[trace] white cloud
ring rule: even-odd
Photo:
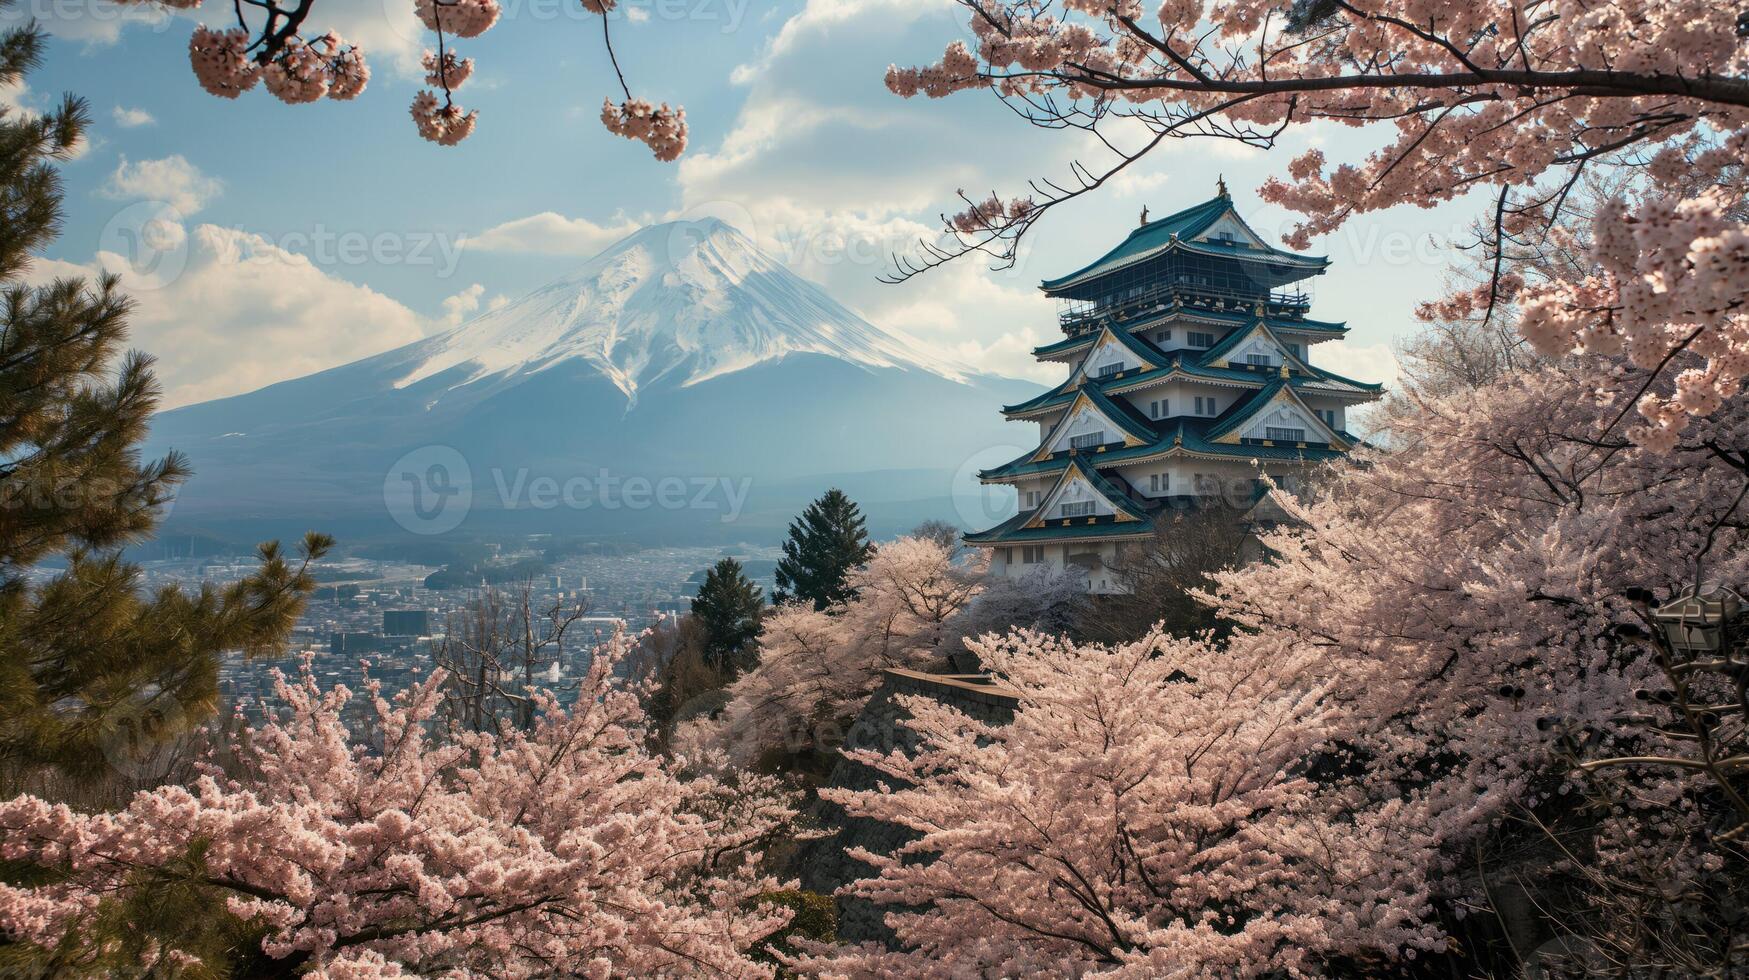
[[[90,266],[40,259],[30,268],[30,281],[40,283],[59,275],[92,275],[101,269],[120,273],[123,288],[136,303],[130,322],[129,345],[159,356],[157,368],[167,408],[232,395],[336,366],[422,338],[426,332],[422,318],[402,304],[371,289],[337,278],[298,253],[285,251],[259,236],[244,231],[203,224],[170,243],[177,259],[149,272],[137,271],[124,255],[100,251]]]
[[[1036,365],[1029,352],[1055,331],[1052,304],[1040,296],[1028,264],[994,274],[973,256],[894,286],[879,282],[896,255],[916,255],[919,242],[939,235],[938,213],[953,203],[958,188],[977,195],[1021,189],[1030,176],[1067,174],[1069,161],[1083,138],[1029,128],[994,100],[971,94],[951,100],[903,100],[887,92],[882,81],[888,62],[917,63],[937,58],[944,43],[965,33],[963,7],[940,0],[809,0],[731,80],[749,90],[733,124],[718,145],[692,148],[678,167],[684,215],[713,214],[741,228],[763,249],[884,329],[918,340],[920,346],[978,370],[1053,381],[1060,367]]]
[[[457,326],[469,319],[484,307],[488,311],[500,308],[509,302],[509,297],[499,293],[482,303],[485,293],[485,287],[481,284],[475,283],[442,301],[443,316],[432,326],[445,329]]]
[[[132,164],[124,155],[102,189],[104,196],[120,200],[144,200],[165,202],[185,216],[194,214],[222,192],[222,182],[206,175],[180,154],[160,159],[144,160]]]
[[[35,19],[41,27],[59,41],[79,42],[86,50],[110,46],[119,41],[124,31],[131,28],[145,28],[158,32],[166,30],[179,19],[176,12],[156,3],[118,3],[107,0],[60,0],[52,3],[36,3],[15,5],[0,15],[0,26],[11,27],[26,19]],[[186,11],[181,21],[185,29],[192,26],[194,14]]]
[[[112,110],[112,117],[117,124],[124,128],[133,128],[153,125],[157,121],[150,113],[143,109],[115,105]]]
[[[569,218],[552,211],[548,211],[502,223],[463,240],[462,248],[484,251],[535,253],[552,255],[593,256],[614,242],[638,230],[643,224],[621,215],[604,225],[581,218]]]
[[[1167,185],[1171,175],[1162,171],[1149,172],[1138,170],[1144,163],[1134,164],[1122,171],[1107,185],[1113,194],[1119,196],[1135,196],[1154,192]]]

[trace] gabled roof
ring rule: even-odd
[[[986,531],[965,534],[962,540],[971,545],[1021,544],[1039,541],[1125,539],[1151,534],[1154,529],[1153,519],[1118,523],[1109,519],[1092,523],[1080,523],[1057,521],[1047,522],[1046,526],[1028,527],[1031,512],[1024,512]]]
[[[1128,493],[1099,472],[1082,455],[1072,454],[1055,484],[1032,514],[1024,526],[1041,527],[1047,523],[1045,515],[1055,504],[1067,487],[1079,480],[1086,482],[1115,512],[1107,521],[1123,522],[1146,520],[1147,510]],[[1054,518],[1048,523],[1075,522],[1093,525],[1098,517]]]
[[[1126,330],[1133,334],[1177,322],[1182,319],[1243,325],[1253,319],[1255,315],[1220,311],[1178,307],[1167,311],[1161,315],[1125,325]],[[1271,318],[1264,321],[1277,333],[1298,333],[1320,338],[1337,338],[1349,333],[1345,323],[1307,319],[1290,319]],[[1073,352],[1090,344],[1099,336],[1098,332],[1091,331],[1036,347],[1031,351],[1035,358],[1046,359]]]
[[[1002,413],[1009,418],[1023,418],[1035,413],[1057,409],[1071,402],[1080,387],[1096,387],[1108,395],[1179,376],[1245,388],[1263,388],[1277,377],[1255,370],[1203,364],[1196,358],[1185,355],[1195,352],[1174,351],[1166,367],[1145,371],[1132,371],[1107,379],[1090,379],[1077,387],[1078,372],[1057,386],[1029,400],[1003,407]],[[1340,397],[1370,396],[1383,390],[1383,385],[1356,381],[1310,365],[1305,372],[1293,375],[1288,381],[1294,388],[1312,393]]]
[[[1143,225],[1130,233],[1123,242],[1094,262],[1068,275],[1040,283],[1047,294],[1065,289],[1163,253],[1174,247],[1202,254],[1297,267],[1308,272],[1321,272],[1328,264],[1327,258],[1287,252],[1264,244],[1235,211],[1231,198],[1223,191],[1214,198]],[[1256,242],[1224,243],[1191,241],[1229,214]]]
[[[1109,324],[1102,328],[1092,350],[1096,350],[1101,342],[1108,337],[1113,341],[1131,352],[1148,368],[1158,368],[1166,366],[1171,362],[1171,356],[1127,329],[1115,329]]]
[[[1021,477],[1058,473],[1078,460],[1091,467],[1102,470],[1144,460],[1174,456],[1291,462],[1321,462],[1341,458],[1346,450],[1310,444],[1303,445],[1216,442],[1209,434],[1213,428],[1234,418],[1249,416],[1252,399],[1242,400],[1214,419],[1182,416],[1161,420],[1154,425],[1155,437],[1150,444],[1122,448],[1096,454],[1060,453],[1041,458],[1031,451],[1003,465],[980,471],[979,480],[986,482],[1000,482]],[[1353,436],[1338,432],[1344,446],[1357,443]]]
[[[1084,386],[1076,391],[1075,398],[1061,417],[1042,441],[1036,455],[1039,459],[1049,455],[1048,447],[1058,436],[1063,427],[1070,424],[1082,408],[1089,408],[1104,418],[1123,434],[1126,447],[1151,443],[1155,434],[1150,425],[1138,418],[1123,405],[1114,401],[1094,386]]]
[[[1210,444],[1240,445],[1239,429],[1271,406],[1280,403],[1290,403],[1316,427],[1325,438],[1313,442],[1325,442],[1334,450],[1347,450],[1348,442],[1338,432],[1325,423],[1300,397],[1286,379],[1279,379],[1226,413],[1202,435]]]
[[[1303,359],[1294,355],[1289,351],[1285,342],[1280,339],[1262,318],[1253,320],[1248,326],[1230,331],[1217,343],[1197,357],[1198,362],[1206,366],[1218,366],[1228,353],[1253,336],[1262,335],[1287,359],[1304,374],[1316,374],[1315,370]]]

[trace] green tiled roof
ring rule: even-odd
[[[1085,392],[1092,403],[1108,418],[1126,433],[1145,442],[1151,441],[1154,435],[1152,425],[1136,413],[1123,401],[1111,398],[1094,386],[1087,386],[1080,390]]]
[[[1076,456],[1071,458],[1070,463],[1077,473],[1090,483],[1117,508],[1132,517],[1141,518],[1146,517],[1146,510],[1125,490],[1120,488],[1088,462],[1086,456]]]
[[[1242,401],[1215,419],[1176,418],[1162,421],[1157,425],[1155,438],[1150,444],[1098,453],[1060,453],[1034,462],[1031,452],[1002,465],[979,472],[982,481],[1059,472],[1073,463],[1094,467],[1105,468],[1171,451],[1175,446],[1189,453],[1238,459],[1321,462],[1342,457],[1343,451],[1328,448],[1214,443],[1210,431],[1215,424],[1245,413],[1256,397]]]
[[[1149,371],[1131,372],[1109,379],[1087,379],[1083,386],[1104,389],[1122,387],[1167,376],[1176,370],[1189,376],[1217,381],[1254,383],[1261,387],[1270,383],[1274,376],[1257,371],[1204,364],[1184,356],[1188,352],[1176,351],[1170,355],[1172,360],[1167,366]],[[1010,416],[1069,403],[1073,400],[1075,389],[1072,376],[1054,388],[1026,401],[1003,407],[1003,413]],[[1364,392],[1382,391],[1382,385],[1356,381],[1310,365],[1312,373],[1291,376],[1290,383],[1298,390],[1326,382],[1333,382],[1350,385]]]
[[[1206,230],[1232,207],[1231,198],[1223,194],[1202,203],[1148,223],[1132,231],[1122,243],[1091,264],[1066,276],[1044,281],[1041,286],[1047,293],[1068,287],[1080,281],[1118,269],[1153,255],[1174,244],[1202,254],[1293,265],[1312,270],[1322,270],[1328,263],[1324,257],[1301,255],[1265,246],[1260,250],[1247,244],[1230,244],[1187,241]]]
[[[1287,320],[1272,318],[1265,321],[1273,331],[1341,336],[1349,332],[1345,323],[1307,319],[1299,320]],[[1034,348],[1032,354],[1039,359],[1069,352],[1090,344],[1100,335],[1096,329]],[[1201,309],[1172,309],[1161,315],[1158,319],[1181,314],[1186,314],[1200,318],[1242,325],[1254,319],[1254,315]],[[1152,327],[1154,320],[1123,324],[1125,331],[1134,332],[1144,326]]]
[[[965,534],[962,539],[969,544],[1000,544],[1069,539],[1142,536],[1153,533],[1154,527],[1152,519],[1128,522],[1105,521],[1092,524],[1085,523],[1028,528],[1022,527],[1031,517],[1031,512],[1024,512],[986,531]]]

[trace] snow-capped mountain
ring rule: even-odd
[[[470,520],[544,520],[580,529],[603,526],[675,529],[722,521],[723,516],[564,506],[531,515],[524,489],[530,480],[574,481],[580,477],[747,481],[752,493],[724,534],[753,535],[764,522],[781,526],[794,504],[833,483],[944,517],[953,474],[1025,442],[1001,423],[996,408],[1035,393],[1034,386],[978,373],[873,325],[758,250],[743,234],[719,220],[709,219],[652,225],[620,241],[566,276],[448,331],[350,364],[241,395],[166,412],[155,423],[151,450],[180,449],[191,456],[197,473],[175,505],[174,523],[353,522],[389,524],[384,494],[405,454],[437,446],[464,459],[473,489]]]
[[[967,373],[938,359],[918,357],[913,346],[875,327],[762,253],[739,231],[715,218],[652,225],[620,241],[571,274],[454,329],[402,350],[412,369],[396,383],[402,388],[460,367],[465,369],[462,385],[508,374],[529,374],[574,360],[591,365],[635,402],[640,389],[658,383],[689,385],[789,354],[816,353],[871,367],[917,368],[960,379]]]

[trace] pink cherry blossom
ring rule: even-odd
[[[607,98],[602,107],[601,118],[604,126],[610,131],[631,140],[641,141],[648,145],[658,160],[669,161],[677,159],[685,149],[687,134],[684,109],[669,107],[666,103],[656,106],[644,100],[630,99],[618,104]]]
[[[673,764],[647,751],[639,697],[612,677],[630,641],[618,636],[592,660],[574,708],[567,713],[541,695],[543,713],[533,730],[433,738],[430,731],[444,692],[441,671],[392,701],[367,691],[373,738],[363,742],[341,718],[352,692],[320,689],[311,674],[276,685],[283,714],[249,734],[236,775],[212,771],[190,783],[140,793],[117,813],[86,813],[26,795],[0,803],[0,857],[60,870],[37,887],[0,886],[0,924],[12,939],[76,950],[99,901],[127,887],[141,868],[171,869],[196,840],[203,843],[205,880],[237,916],[262,924],[264,954],[328,979],[461,975],[525,978],[547,976],[556,961],[591,975],[769,975],[746,955],[758,940],[786,922],[788,913],[742,904],[776,884],[759,874],[753,844],[791,815],[770,785],[748,776],[731,786],[704,775],[681,780]]]
[[[217,31],[201,26],[191,35],[189,47],[191,65],[201,87],[212,95],[233,99],[254,86],[261,78],[260,66],[246,56],[249,34],[241,28]]]
[[[420,135],[424,138],[442,145],[456,145],[473,132],[478,116],[477,110],[464,113],[460,107],[440,101],[436,95],[428,91],[421,91],[414,99],[410,111]]]
[[[1488,251],[1556,241],[1573,186],[1589,172],[1636,153],[1650,176],[1595,219],[1600,274],[1534,284],[1519,292],[1491,283],[1484,309],[1523,317],[1520,331],[1543,351],[1609,355],[1624,349],[1639,367],[1654,367],[1681,349],[1703,355],[1704,383],[1691,376],[1674,399],[1648,399],[1632,437],[1642,445],[1672,446],[1684,418],[1710,414],[1737,391],[1749,360],[1749,244],[1745,240],[1742,163],[1749,149],[1749,47],[1742,43],[1741,10],[1695,0],[1619,0],[1529,8],[1509,0],[1456,4],[1417,0],[1348,4],[1168,1],[1148,11],[1133,0],[966,3],[971,39],[952,39],[936,64],[887,70],[887,87],[904,98],[991,89],[1037,126],[1099,130],[1105,158],[1078,165],[1067,178],[1033,180],[1034,207],[1011,215],[995,196],[946,218],[953,243],[901,268],[901,277],[975,250],[1009,263],[1040,211],[1095,190],[1168,138],[1213,137],[1269,148],[1291,128],[1310,124],[1373,128],[1383,145],[1354,159],[1330,160],[1325,149],[1306,150],[1260,188],[1264,199],[1305,216],[1284,239],[1295,249],[1361,215],[1407,204],[1428,208],[1485,187],[1495,206],[1484,237]]]
[[[462,86],[471,75],[474,65],[473,58],[458,58],[454,52],[446,51],[441,57],[427,50],[422,56],[422,65],[426,72],[426,84],[435,87],[453,90]]]

